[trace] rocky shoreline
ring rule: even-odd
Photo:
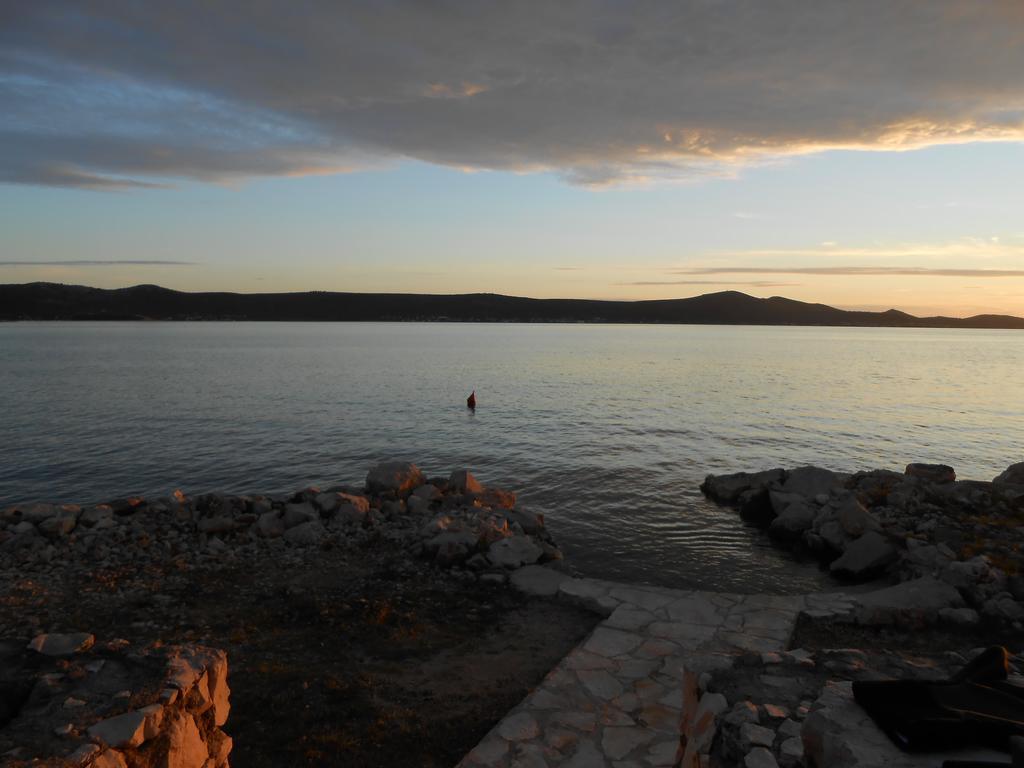
[[[938,679],[966,663],[986,644],[1002,642],[1015,654],[1024,648],[1020,586],[1024,465],[1015,465],[990,483],[957,481],[951,467],[910,464],[905,472],[838,473],[812,467],[707,477],[701,488],[711,499],[732,505],[783,545],[812,552],[842,581],[887,578],[893,586],[870,593],[790,596],[736,595],[625,585],[572,576],[540,516],[518,506],[514,492],[484,487],[467,469],[428,479],[413,463],[389,462],[370,469],[364,485],[306,489],[281,497],[210,494],[121,499],[95,506],[23,504],[0,511],[0,647],[8,673],[0,676],[0,758],[13,764],[203,768],[235,762],[247,765],[454,765],[573,765],[696,765],[866,766],[894,764],[891,750],[858,712],[848,693],[850,680],[928,673]],[[224,663],[203,689],[192,677],[178,698],[168,694],[175,671],[169,660],[202,656],[194,677]],[[839,744],[868,744],[876,762],[840,759],[829,751]],[[209,685],[227,695],[226,662],[231,657],[231,721]],[[1023,663],[1019,656],[1009,662],[1018,683]]]
[[[564,569],[564,563],[540,516],[517,506],[515,493],[482,486],[467,470],[429,479],[413,464],[390,462],[372,468],[363,485],[311,488],[280,496],[175,493],[165,498],[127,498],[96,505],[24,504],[0,512],[0,668],[0,763],[144,766],[169,754],[198,756],[200,740],[218,765],[225,760],[225,740],[211,734],[198,711],[167,714],[161,723],[196,722],[199,728],[177,728],[171,736],[155,729],[148,708],[159,704],[160,672],[119,686],[133,695],[122,698],[91,669],[137,667],[139,661],[207,648],[228,651],[232,666],[232,716],[225,730],[235,740],[231,759],[252,766],[343,764],[450,766],[592,627],[597,618],[583,609],[530,600],[503,586],[521,565],[543,563],[546,569]],[[147,735],[141,744],[104,738],[99,722],[146,713]],[[88,636],[95,646],[53,660],[31,647],[46,638]],[[182,733],[193,748],[179,750]],[[174,766],[193,765],[183,757]]]
[[[706,477],[700,488],[711,500],[736,507],[745,520],[761,527],[782,546],[807,552],[820,560],[840,580],[854,582],[886,577],[898,583],[929,577],[958,590],[965,606],[943,608],[942,620],[971,625],[984,620],[1024,630],[1024,463],[1014,464],[990,482],[957,480],[953,467],[912,463],[901,473],[885,470],[841,473],[810,466]]]
[[[402,545],[412,555],[425,558],[463,578],[501,583],[516,568],[535,563],[558,565],[564,558],[545,528],[544,517],[517,506],[514,492],[483,487],[468,470],[456,470],[447,477],[427,478],[414,463],[388,461],[370,469],[364,486],[310,487],[285,496],[204,494],[191,497],[177,490],[172,496],[153,499],[133,497],[92,505],[38,503],[10,506],[0,511],[0,574],[42,573],[80,567],[144,566],[147,562],[173,560],[185,565],[212,564],[271,558],[287,562],[301,563],[307,550],[345,549],[379,536]]]

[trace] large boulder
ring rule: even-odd
[[[770,524],[769,534],[776,538],[783,539],[799,539],[803,533],[811,528],[820,510],[803,500],[787,505],[784,509]]]
[[[497,566],[513,569],[535,563],[541,558],[542,550],[532,540],[524,536],[517,536],[502,539],[493,543],[488,550],[487,556],[491,563]]]
[[[332,524],[336,526],[355,525],[360,525],[366,520],[369,513],[369,508],[351,503],[342,503],[335,511],[331,519]]]
[[[366,488],[368,492],[392,492],[400,496],[407,494],[427,482],[424,474],[415,464],[407,462],[392,461],[379,464],[371,468],[366,479]]]
[[[23,519],[33,523],[39,523],[57,514],[59,508],[56,505],[44,503],[37,503],[21,508],[21,512]]]
[[[905,469],[905,475],[918,478],[927,482],[940,484],[945,483],[953,483],[956,479],[956,474],[954,468],[950,466],[941,464],[909,463]]]
[[[897,559],[897,552],[887,538],[874,530],[869,530],[849,544],[843,554],[830,564],[830,571],[837,576],[860,580],[876,576]]]
[[[772,492],[765,488],[744,490],[737,499],[741,518],[746,521],[762,528],[767,527],[776,516],[776,512],[771,500]]]
[[[326,532],[321,523],[314,521],[302,523],[286,530],[283,536],[284,540],[292,544],[303,546],[313,545],[319,543],[324,537]]]
[[[877,506],[885,503],[890,492],[904,481],[905,475],[891,470],[873,470],[865,472],[859,472],[853,475],[849,483],[863,503],[870,506]]]
[[[708,475],[699,488],[710,498],[721,503],[734,503],[738,501],[741,493],[754,489],[763,489],[774,483],[780,482],[785,475],[785,471],[780,468],[754,473],[743,472],[724,475]]]
[[[46,656],[67,656],[85,651],[91,648],[95,641],[94,635],[87,633],[77,633],[63,634],[52,633],[38,635],[28,644],[28,648]]]
[[[302,503],[300,504],[286,504],[283,514],[283,521],[286,528],[290,529],[305,523],[314,522],[319,520],[319,514],[311,503]]]
[[[812,466],[804,466],[789,471],[784,482],[782,483],[781,490],[789,494],[797,494],[806,498],[811,499],[820,494],[827,494],[834,489],[842,488],[849,477],[848,475]]]
[[[276,511],[269,511],[261,514],[254,525],[259,534],[265,538],[276,538],[282,536],[286,529],[285,523],[280,514]]]
[[[838,521],[844,533],[852,538],[861,537],[868,531],[878,531],[881,527],[878,521],[860,502],[854,494],[850,494],[839,502],[838,513]]]
[[[856,596],[855,601],[858,606],[856,612],[859,620],[865,623],[892,623],[918,626],[933,623],[943,608],[964,608],[964,602],[958,590],[949,584],[929,576],[925,576],[877,591]]]
[[[443,495],[437,486],[431,483],[427,483],[417,488],[412,494],[413,497],[429,502],[439,501]]]
[[[1024,487],[1024,462],[1019,462],[1010,466],[993,480],[993,484],[1004,485],[1014,485]]]
[[[436,563],[444,568],[466,560],[474,551],[478,540],[476,535],[467,531],[447,531],[436,536],[425,544],[428,553],[432,554]]]
[[[804,495],[773,490],[769,492],[769,498],[772,509],[775,515],[782,515],[788,507],[794,504],[808,501]]]
[[[448,491],[458,493],[481,493],[484,489],[477,479],[472,475],[468,469],[460,469],[452,472],[448,481]]]
[[[87,508],[83,511],[79,518],[79,524],[91,528],[102,522],[112,520],[113,516],[113,509],[108,505],[98,505]]]
[[[511,523],[518,523],[525,533],[530,534],[537,534],[544,528],[545,524],[544,514],[534,513],[521,508],[505,510],[504,517]]]
[[[74,529],[77,523],[78,515],[73,513],[63,512],[59,513],[42,521],[38,525],[38,530],[45,535],[51,538],[58,538],[69,535]]]

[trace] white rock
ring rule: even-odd
[[[802,500],[786,506],[784,511],[771,521],[769,529],[772,534],[780,538],[797,538],[805,531],[810,529],[819,511]]]
[[[447,531],[437,535],[426,544],[428,550],[434,553],[435,561],[439,564],[446,567],[464,560],[470,555],[477,545],[477,536],[467,531]]]
[[[861,620],[868,623],[889,621],[918,623],[927,622],[934,618],[941,609],[949,607],[956,608],[963,607],[963,600],[957,590],[948,584],[927,576],[874,592],[855,596],[854,601],[858,604],[857,613]]]
[[[794,768],[803,764],[803,760],[804,752],[802,740],[798,737],[791,737],[784,740],[780,745],[779,756],[783,768]]]
[[[1024,486],[1024,462],[1020,462],[1010,466],[993,480],[993,484],[1002,485],[1015,485]]]
[[[468,469],[454,470],[450,476],[448,482],[448,487],[449,491],[457,493],[479,493],[483,492],[484,488],[469,471]]]
[[[772,752],[764,747],[756,747],[748,752],[744,759],[744,764],[745,768],[778,768],[778,764]]]
[[[495,565],[508,568],[515,568],[534,563],[541,557],[542,550],[528,538],[524,536],[516,536],[499,540],[493,543],[488,551],[488,559]]]
[[[260,535],[266,538],[277,538],[283,535],[285,531],[285,525],[280,515],[275,511],[270,511],[262,514],[258,519],[255,526]]]
[[[741,724],[739,737],[741,748],[746,749],[758,746],[771,747],[775,739],[775,732],[773,729],[758,725],[751,722]]]
[[[536,738],[540,733],[540,728],[535,718],[529,712],[519,712],[505,718],[498,726],[498,732],[501,737],[510,741],[522,741]]]
[[[77,768],[90,764],[91,759],[101,751],[100,746],[93,744],[83,744],[70,754],[65,757],[65,762],[70,766]]]
[[[606,757],[616,760],[621,759],[638,747],[646,744],[654,738],[655,733],[649,730],[633,727],[605,727],[602,737],[602,749]]]
[[[321,493],[315,497],[314,502],[315,506],[323,513],[330,515],[343,503],[339,493]]]
[[[319,521],[319,515],[314,507],[308,503],[303,503],[299,504],[289,504],[285,506],[282,518],[286,529],[290,529],[297,526],[310,522]]]
[[[373,467],[368,473],[366,480],[366,489],[371,492],[393,492],[399,495],[403,495],[424,484],[426,479],[421,470],[413,463],[392,461],[379,464]]]
[[[589,741],[581,741],[576,750],[570,759],[562,763],[562,768],[594,768],[597,766],[602,766],[606,764],[602,755],[594,744]]]
[[[358,525],[364,522],[370,512],[368,505],[365,511],[361,507],[347,501],[339,506],[332,519],[332,523],[339,525]]]
[[[323,526],[317,521],[310,521],[298,525],[285,531],[283,536],[284,540],[294,545],[307,546],[319,543],[324,537],[326,532]]]
[[[133,711],[100,721],[88,729],[89,736],[109,746],[117,748],[124,747],[138,747],[145,739],[146,714],[138,711]]]
[[[584,650],[608,658],[627,653],[643,643],[643,637],[633,633],[601,626],[597,628],[583,646]]]
[[[52,538],[58,538],[70,534],[75,528],[77,521],[77,514],[69,514],[61,512],[40,522],[38,528],[40,532]]]
[[[340,492],[337,495],[342,504],[350,504],[355,507],[358,512],[364,515],[370,511],[370,501],[365,496]]]
[[[439,489],[435,485],[428,483],[416,488],[412,495],[413,497],[425,500],[429,502],[440,499],[442,495]]]
[[[841,556],[831,563],[830,570],[833,574],[854,578],[864,578],[879,573],[897,558],[897,552],[885,536],[873,530],[869,530],[849,544]]]
[[[811,466],[804,466],[789,471],[785,480],[782,484],[782,490],[788,493],[795,493],[812,500],[817,494],[828,493],[832,490],[840,488],[849,476],[824,469]]]
[[[32,639],[27,646],[29,649],[48,656],[64,656],[69,655],[87,650],[93,646],[96,638],[91,634],[87,633],[55,634],[41,634]]]
[[[561,583],[569,577],[565,574],[550,568],[534,565],[528,565],[514,572],[510,580],[513,586],[528,594],[542,596],[551,596],[557,594]]]
[[[127,763],[122,753],[113,749],[106,749],[89,764],[89,768],[128,768]]]
[[[38,523],[57,514],[58,510],[57,506],[50,504],[38,503],[22,508],[22,515],[25,520],[34,523]]]
[[[957,625],[964,626],[972,626],[977,624],[980,620],[979,614],[974,610],[970,608],[943,608],[938,613],[939,618],[944,621]]]
[[[167,768],[203,768],[209,755],[208,750],[200,732],[193,718],[189,715],[179,710],[172,715],[166,731],[168,738],[168,748],[166,762]]]

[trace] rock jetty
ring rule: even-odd
[[[718,503],[736,506],[744,519],[763,528],[781,545],[806,551],[820,559],[838,579],[864,581],[886,576],[899,583],[927,577],[956,589],[966,603],[960,608],[946,608],[946,620],[969,624],[985,619],[1024,628],[1024,462],[1013,465],[990,482],[958,480],[951,466],[911,463],[901,473],[885,470],[842,473],[811,466],[714,476],[709,474],[701,486],[703,492]]]
[[[270,558],[301,563],[304,550],[341,548],[357,545],[374,536],[402,542],[412,554],[432,560],[440,568],[456,570],[465,577],[502,583],[515,568],[538,563],[559,564],[563,556],[546,530],[543,516],[518,506],[514,492],[485,487],[466,469],[456,470],[447,477],[428,479],[414,463],[386,462],[369,469],[364,486],[310,487],[285,496],[206,494],[190,496],[176,490],[172,496],[153,499],[131,497],[93,505],[35,503],[8,507],[0,512],[0,570],[21,575],[70,568],[128,564],[140,568],[150,561],[180,560],[183,565]]]

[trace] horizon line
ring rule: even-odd
[[[999,317],[1024,321],[1024,315],[1015,315],[1002,312],[984,312],[963,316],[937,314],[929,315],[918,315],[893,307],[883,310],[873,309],[849,309],[819,301],[806,301],[779,295],[758,296],[733,289],[677,297],[657,299],[615,299],[560,297],[550,297],[544,298],[501,293],[493,291],[474,291],[458,293],[430,293],[371,291],[345,291],[314,289],[287,291],[272,291],[250,292],[234,290],[191,291],[169,288],[151,283],[143,283],[117,288],[100,288],[80,284],[45,281],[33,281],[26,283],[0,283],[0,288],[23,287],[35,285],[45,285],[113,292],[144,288],[156,288],[170,292],[190,295],[211,294],[222,294],[246,296],[328,294],[360,296],[404,296],[437,297],[489,296],[538,302],[580,302],[618,304],[643,304],[685,301],[710,296],[734,294],[758,301],[767,301],[778,299],[808,306],[821,306],[843,312],[881,315],[894,312],[906,315],[912,319],[926,320],[935,319],[968,320],[983,317]]]

